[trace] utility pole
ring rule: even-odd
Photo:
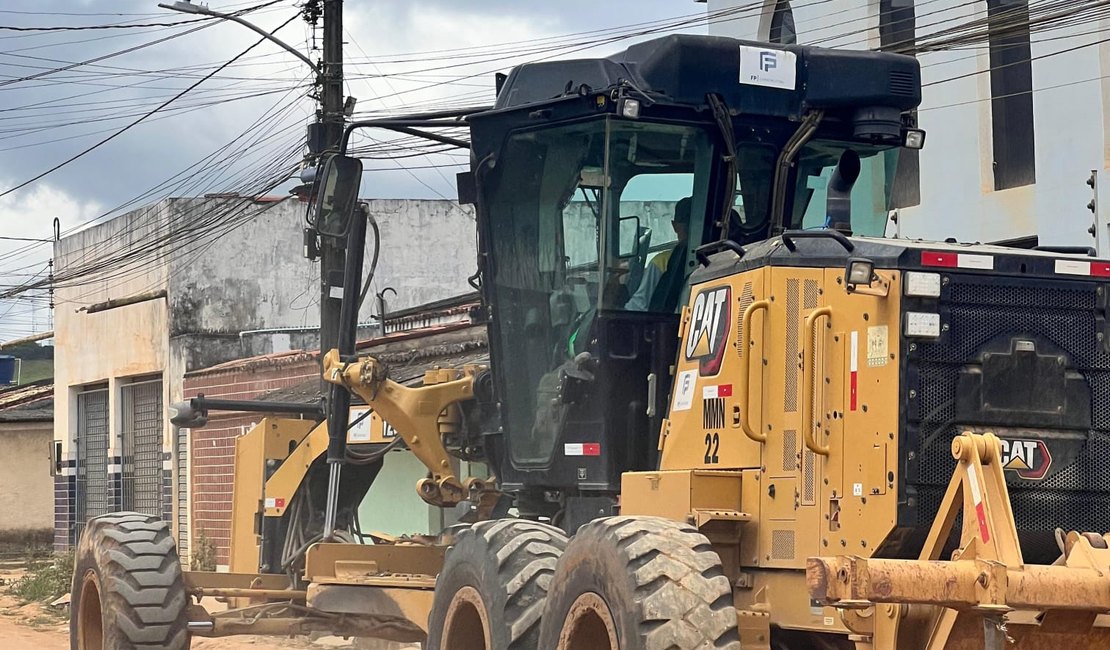
[[[346,242],[337,237],[320,237],[321,304],[320,341],[321,346],[320,363],[328,351],[338,348],[341,354],[353,354],[355,347],[359,286],[344,287],[345,283],[359,283],[366,223],[365,215],[349,215],[354,222]],[[343,81],[342,20],[343,0],[323,0],[323,49],[320,123],[323,128],[323,151],[339,152],[345,128]],[[322,535],[323,541],[329,541],[335,531],[341,471],[345,458],[346,434],[349,422],[350,394],[345,387],[330,384],[326,411],[329,436],[327,456],[328,480]],[[352,325],[350,330],[342,331],[347,320]]]
[[[319,120],[322,126],[324,152],[338,152],[345,126],[343,83],[343,53],[342,0],[323,0],[322,24],[323,28],[322,41],[323,53]],[[337,238],[321,237],[320,256],[321,295],[320,332],[321,364],[324,353],[337,347],[345,260],[344,242]]]

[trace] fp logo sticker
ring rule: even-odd
[[[726,286],[702,290],[695,298],[691,314],[691,320],[684,349],[686,361],[699,360],[699,373],[702,377],[715,375],[720,371],[725,349],[725,342],[729,329],[731,309],[730,288]]]
[[[764,72],[768,72],[778,67],[778,60],[777,53],[770,51],[760,51],[760,69]]]
[[[1025,480],[1043,480],[1052,462],[1052,458],[1045,443],[1041,440],[1019,439],[1000,439],[1001,447],[1001,458],[1003,469],[1013,471],[1021,478]]]

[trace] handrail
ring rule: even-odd
[[[807,448],[814,453],[828,457],[830,451],[829,447],[818,444],[815,437],[815,428],[817,424],[814,420],[813,414],[816,390],[814,386],[815,346],[814,341],[816,337],[816,323],[822,317],[827,317],[831,320],[832,307],[825,306],[814,310],[805,318],[805,338],[803,342],[803,358],[802,385],[805,392],[802,401],[802,425],[804,429],[803,439]]]
[[[854,251],[854,245],[849,238],[839,231],[831,229],[819,229],[815,230],[788,230],[782,233],[780,238],[784,246],[791,252],[795,252],[797,247],[793,239],[810,239],[825,238],[834,240],[850,253]]]
[[[749,382],[751,359],[754,353],[752,343],[752,320],[755,312],[761,310],[766,311],[769,307],[769,300],[759,300],[750,304],[743,313],[741,323],[742,336],[741,345],[741,371],[739,383],[739,395],[741,414],[742,430],[749,439],[761,444],[766,442],[767,435],[761,431],[754,431],[751,427],[751,421],[749,409],[750,400],[749,391]]]

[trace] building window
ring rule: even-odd
[[[75,526],[71,544],[76,543],[88,519],[110,512],[108,477],[109,409],[108,391],[106,387],[84,388],[77,394],[76,469],[76,507]]]
[[[1031,55],[1028,5],[1026,0],[987,0],[988,17],[990,22],[989,39],[989,54],[992,122],[994,188],[999,190],[1027,185],[1035,183],[1035,161]]]
[[[794,19],[789,0],[777,0],[771,21],[768,40],[772,43],[783,44],[797,44],[797,38]]]
[[[913,55],[916,51],[916,22],[914,0],[879,0],[879,24],[880,46],[881,50]],[[905,148],[887,153],[887,168],[888,178],[892,178],[891,199],[890,208],[900,208],[920,205],[920,151]]]
[[[163,434],[162,383],[161,379],[132,382],[121,387],[121,400],[123,421],[121,431],[121,504],[123,510],[139,512],[164,518],[166,509],[164,495],[166,489],[163,462]]]

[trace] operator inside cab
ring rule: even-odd
[[[673,311],[676,307],[685,282],[688,233],[692,199],[687,197],[677,201],[671,224],[677,238],[672,247],[658,253],[647,262],[642,273],[639,286],[625,304],[626,310],[639,311]]]

